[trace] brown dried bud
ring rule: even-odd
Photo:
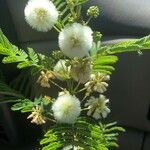
[[[49,80],[54,78],[54,74],[50,71],[47,70],[46,72],[42,71],[41,70],[41,74],[38,79],[37,82],[38,83],[43,87],[44,87],[50,88]]]

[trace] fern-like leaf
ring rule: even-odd
[[[9,42],[9,41],[0,29],[0,54],[4,55],[4,57],[2,61],[4,64],[11,63],[18,63],[17,67],[20,69],[23,68],[34,66],[39,66],[37,65],[39,60],[38,61],[38,56],[34,51],[34,50],[30,48],[29,47],[27,52],[26,52],[23,50],[17,48],[19,47],[17,47]]]
[[[9,86],[3,81],[0,81],[0,102],[6,103],[11,102],[17,102],[19,98],[24,98],[24,96],[19,92],[13,89]]]
[[[101,72],[107,74],[111,74],[115,69],[113,66],[118,60],[117,56],[112,55],[108,56],[106,56],[98,55],[98,57],[97,55],[93,64],[93,72],[97,73],[95,72]]]
[[[68,20],[71,15],[68,7],[67,6],[67,2],[66,1],[58,0],[52,0],[52,1],[55,5],[57,9],[59,12],[59,18],[55,25],[60,31],[68,22]]]
[[[107,44],[107,46],[103,46],[99,49],[99,53],[105,55],[114,54],[128,52],[136,51],[138,52],[140,50],[145,50],[150,49],[150,35],[145,37],[144,37],[140,39],[136,39],[118,43],[113,45],[108,46]]]
[[[69,145],[79,146],[80,147],[85,150],[108,150],[109,147],[116,147],[118,146],[116,141],[117,141],[118,132],[123,131],[124,131],[124,129],[120,127],[117,127],[116,124],[113,124],[109,126],[105,125],[102,124],[98,125],[94,123],[93,124],[83,118],[81,118],[77,120],[77,121],[74,125],[58,124],[55,125],[51,127],[51,129],[47,131],[40,143],[42,146],[43,147],[42,150],[54,150],[61,149],[66,146]]]

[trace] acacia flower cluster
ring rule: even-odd
[[[93,149],[97,150],[108,149],[112,146],[117,146],[116,140],[119,131],[125,131],[114,123],[103,124],[102,122],[108,115],[111,111],[109,107],[109,99],[107,98],[105,93],[108,87],[111,73],[115,70],[114,65],[118,60],[117,53],[121,53],[135,51],[139,52],[141,48],[144,49],[150,49],[150,36],[143,37],[143,38],[117,44],[103,46],[101,43],[102,34],[98,31],[96,31],[89,26],[89,22],[93,19],[98,17],[100,13],[98,6],[92,6],[88,8],[84,18],[82,7],[88,0],[28,0],[24,10],[24,17],[27,24],[35,30],[42,32],[49,32],[52,28],[58,32],[57,45],[57,49],[53,50],[50,50],[48,55],[41,54],[37,52],[32,48],[27,48],[27,50],[20,49],[8,40],[0,29],[0,54],[5,56],[2,61],[4,64],[11,63],[16,63],[18,69],[28,69],[31,74],[25,77],[21,75],[14,82],[15,86],[10,86],[0,81],[2,94],[9,102],[11,96],[14,103],[11,109],[15,112],[19,110],[23,113],[30,113],[27,118],[33,123],[39,125],[49,123],[46,127],[46,132],[43,139],[40,142],[42,150],[55,150],[59,149],[66,150],[84,150]],[[34,88],[35,84],[31,85],[34,81],[42,87],[37,91],[33,91],[38,88]],[[33,82],[29,82],[30,75],[33,76]],[[15,90],[17,86],[18,91]]]
[[[74,123],[76,118],[80,115],[81,110],[80,101],[76,97],[71,95],[68,93],[64,94],[59,96],[58,97],[52,106],[52,111],[53,109],[54,116],[57,121],[61,123],[66,123],[70,124]]]
[[[59,35],[59,46],[61,50],[62,50],[65,55],[71,58],[76,57],[81,58],[85,56],[88,56],[90,49],[92,48],[93,40],[92,34],[93,32],[90,27],[83,25],[79,23],[73,23],[72,25],[68,26],[67,26],[63,29],[62,30]]]
[[[62,81],[73,79],[74,81],[80,83],[77,85],[85,84],[86,93],[86,97],[93,93],[93,92],[104,93],[108,85],[107,82],[110,78],[109,75],[106,75],[99,72],[95,74],[92,73],[92,59],[90,56],[90,51],[93,45],[93,39],[94,41],[93,33],[92,29],[88,26],[80,23],[74,22],[69,25],[65,26],[60,32],[58,37],[58,41],[60,49],[63,53],[69,59],[62,59],[58,60],[52,70],[42,71],[37,81],[42,87],[50,88],[50,80],[54,79],[54,77]],[[56,22],[58,18],[58,12],[55,6],[51,1],[47,0],[39,1],[41,0],[29,0],[29,1],[25,9],[25,17],[27,22],[34,28],[39,31],[49,31]],[[64,123],[73,124],[78,116],[80,115],[81,111],[81,100],[76,97],[74,92],[78,87],[74,90],[71,84],[70,85],[68,81],[69,89],[67,92],[68,93],[60,92],[64,94],[58,96],[54,102],[52,106],[53,115],[57,122]],[[105,118],[110,111],[106,105],[109,101],[102,95],[98,98],[91,97],[87,101],[84,106],[88,108],[87,116],[92,116],[96,119],[101,119],[100,115]],[[99,13],[98,7],[93,6],[87,11],[87,15],[91,17],[97,17]],[[51,82],[58,87],[61,87],[53,81]],[[36,113],[34,108],[32,115]],[[63,91],[66,91],[65,87]],[[35,120],[31,122],[36,122]],[[63,88],[60,89],[63,90]]]
[[[55,6],[51,1],[47,0],[29,0],[26,6],[24,11],[25,15],[25,18],[27,22],[32,28],[37,30],[38,31],[46,32],[52,29],[53,26],[56,22],[58,18],[58,12]]]
[[[57,87],[58,92],[58,96],[50,100],[38,104],[41,104],[33,108],[31,115],[29,115],[28,119],[32,118],[32,123],[41,124],[45,123],[47,116],[43,116],[43,111],[47,111],[46,114],[50,115],[49,120],[53,120],[55,123],[62,124],[68,124],[71,126],[75,124],[77,119],[81,116],[86,114],[84,112],[85,110],[87,114],[86,117],[92,117],[97,120],[104,118],[106,118],[110,111],[108,107],[109,99],[100,93],[104,93],[107,89],[110,76],[99,71],[94,72],[93,69],[94,60],[92,49],[94,48],[94,44],[100,40],[101,35],[99,32],[95,32],[87,25],[92,18],[96,18],[99,14],[99,10],[97,6],[90,7],[87,11],[87,17],[90,18],[86,21],[80,21],[79,16],[81,7],[78,7],[78,12],[74,13],[76,7],[78,3],[77,1],[68,0],[66,1],[67,5],[66,9],[70,9],[71,15],[68,20],[68,22],[65,26],[66,19],[61,25],[61,14],[59,17],[59,12],[56,7],[58,5],[57,1],[56,4],[49,0],[29,0],[24,10],[25,16],[26,21],[30,26],[38,31],[46,32],[50,30],[54,27],[59,33],[58,37],[59,55],[56,54],[57,52],[51,58],[47,57],[48,59],[42,64],[47,64],[46,69],[42,67],[37,83],[44,87],[51,88],[50,83]],[[66,143],[67,146],[64,147],[63,150],[72,149],[78,149],[78,147]],[[99,97],[95,97],[92,93],[96,93],[100,94]],[[84,94],[83,98],[77,94],[79,93]],[[50,60],[50,65],[46,63]],[[59,82],[64,83],[64,86]],[[99,45],[96,45],[98,49]],[[49,95],[53,95],[50,92]],[[50,104],[50,107],[46,106]]]

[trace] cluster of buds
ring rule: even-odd
[[[74,6],[76,1],[74,0],[66,0],[66,1],[68,5],[68,6],[73,7]]]
[[[100,12],[98,6],[91,6],[87,11],[87,16],[97,18],[99,16]]]
[[[31,119],[32,117],[31,123],[34,123],[38,125],[44,124],[46,121],[45,122],[45,118],[42,114],[43,112],[43,108],[41,106],[37,106],[32,109],[32,113],[27,117],[27,119]]]
[[[93,92],[93,91],[101,93],[104,93],[107,89],[108,85],[109,84],[105,82],[109,80],[110,80],[110,76],[108,75],[106,75],[102,73],[99,73],[95,74],[91,74],[91,76],[89,82],[86,83],[85,86],[87,89],[87,95],[91,95],[89,94]]]
[[[101,38],[102,38],[102,34],[100,32],[96,31],[97,32],[93,32],[93,38],[96,43],[99,42],[100,42]]]
[[[50,88],[49,80],[54,78],[54,74],[50,71],[46,70],[48,71],[43,72],[45,71],[41,71],[41,74],[38,79],[37,82],[38,83],[42,86],[40,87],[45,87]]]

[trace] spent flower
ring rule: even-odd
[[[42,114],[43,112],[43,108],[41,106],[37,106],[32,109],[32,113],[26,118],[28,119],[32,119],[31,122],[32,123],[34,123],[38,125],[44,124],[46,121],[45,122],[45,118]]]
[[[96,74],[91,74],[91,76],[89,82],[86,83],[85,86],[87,89],[87,94],[89,94],[93,92],[94,91],[101,93],[104,93],[107,89],[108,85],[107,81],[110,80],[110,76],[99,72]]]
[[[107,98],[103,95],[101,95],[97,98],[96,98],[92,96],[90,98],[87,102],[86,104],[85,102],[85,107],[88,107],[89,111],[88,109],[87,115],[90,116],[91,116],[96,119],[106,118],[109,113],[110,113],[110,109],[108,108],[107,103],[109,103],[109,99],[105,99]]]
[[[87,59],[74,59],[72,62],[71,69],[70,73],[71,71],[71,75],[74,80],[81,83],[85,83],[90,79],[91,71],[91,62],[90,60],[86,58]]]
[[[47,70],[46,72],[42,71],[41,70],[41,74],[38,79],[37,82],[38,83],[42,86],[40,87],[45,87],[50,88],[49,80],[54,78],[54,74],[50,71]]]

